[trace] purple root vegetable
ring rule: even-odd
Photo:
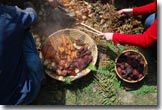
[[[124,68],[124,64],[121,64],[120,67],[123,71]]]
[[[125,56],[129,57],[130,56],[130,52],[128,52],[124,53]]]
[[[132,73],[134,76],[138,76],[139,75],[139,71],[137,69],[133,69]]]
[[[130,76],[126,78],[128,79],[127,80],[131,81],[132,80]]]
[[[82,53],[78,56],[81,58],[87,55],[91,55],[91,51],[87,50],[87,51],[84,52],[86,53]]]
[[[83,59],[84,61],[84,62],[88,64],[92,61],[93,57],[90,55],[86,55],[86,57],[85,55]]]
[[[141,65],[144,65],[144,61],[142,59],[140,62]]]
[[[82,54],[86,52],[87,50],[88,52],[88,47],[82,47],[84,48],[80,53]]]
[[[85,57],[77,59],[74,64],[79,70],[80,71],[81,71],[86,68],[88,64],[92,61],[93,57],[90,55],[86,55]]]
[[[77,53],[81,53],[83,50],[84,52],[84,49],[86,48],[82,47],[77,51]]]
[[[85,64],[83,60],[84,59],[79,58],[81,59],[79,59],[75,62],[75,66],[79,69],[79,71],[83,70],[86,65]]]
[[[122,73],[122,69],[119,67],[117,67],[117,70],[120,76]]]
[[[138,79],[140,79],[144,76],[143,75],[141,72],[138,77]]]

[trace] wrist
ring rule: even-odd
[[[128,8],[127,10],[126,8],[126,13],[130,14],[129,15],[133,14],[133,8]]]
[[[106,40],[111,41],[113,38],[113,33],[106,33]]]
[[[110,40],[114,39],[113,38],[113,34],[115,33],[110,33]]]
[[[133,8],[129,8],[128,7],[127,12],[133,12]]]

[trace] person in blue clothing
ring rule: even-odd
[[[44,70],[39,57],[37,51],[31,32],[29,30],[30,26],[36,21],[37,17],[37,15],[30,2],[25,2],[24,4],[24,8],[22,9],[16,6],[8,6],[2,2],[4,1],[0,0],[0,105],[13,105],[26,104],[30,104],[37,96],[39,92],[41,86],[41,82],[44,78]]]

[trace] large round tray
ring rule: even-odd
[[[58,31],[50,35],[44,43],[43,45],[50,41],[50,39],[54,38],[58,38],[62,35],[69,36],[72,38],[78,38],[84,41],[84,44],[85,42],[88,46],[92,54],[93,58],[92,62],[91,62],[94,66],[96,63],[98,55],[98,51],[97,46],[93,39],[90,36],[83,32],[79,30],[75,29],[61,29],[63,30],[58,30]],[[57,75],[58,74],[54,73],[54,71],[49,70],[45,69],[46,72],[48,76],[49,76],[54,79],[61,81],[65,81],[65,77]],[[78,73],[77,74],[76,76],[70,76],[71,80],[72,81],[73,81],[84,76],[88,74],[91,70],[87,68],[85,68],[85,69]],[[56,44],[55,46],[57,46]]]

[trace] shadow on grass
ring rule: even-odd
[[[148,48],[142,49],[143,48],[139,48],[139,51],[145,55],[143,56],[145,56],[148,63],[148,71],[147,75],[144,80],[144,83],[147,85],[152,85],[156,86],[157,84],[157,77],[158,79],[157,74],[157,69],[158,71],[157,62],[158,62],[157,59],[157,46],[156,45],[158,44],[155,44],[155,45]]]
[[[39,94],[37,98],[31,105],[64,105],[65,103],[65,94],[66,92],[64,88],[64,84],[61,82],[51,78],[48,76],[46,76],[46,81],[44,85],[42,86]]]
[[[67,89],[74,91],[80,89],[80,90],[88,86],[90,85],[88,84],[91,84],[93,82],[94,76],[95,73],[93,71],[91,72],[85,76],[72,82],[70,85],[66,85]]]
[[[110,59],[115,60],[117,56],[117,54],[109,48],[101,45],[98,45],[98,49],[99,53],[102,53],[108,55]]]
[[[87,86],[91,83],[92,83],[94,76],[93,72],[90,72],[89,74],[81,78],[74,81],[70,84],[65,84],[64,82],[58,81],[54,79],[53,79],[48,76],[47,77],[46,81],[47,81],[45,85],[41,87],[40,93],[38,97],[31,105],[65,105],[66,99],[66,91],[67,89],[71,91],[75,91],[74,92],[78,90],[81,90]]]

